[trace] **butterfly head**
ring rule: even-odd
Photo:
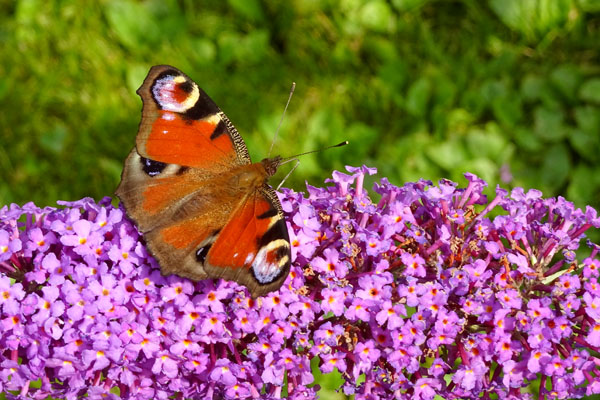
[[[263,166],[267,175],[267,177],[269,177],[273,176],[276,172],[279,166],[281,165],[282,159],[279,155],[275,157],[271,158],[266,158],[261,161],[261,163]]]

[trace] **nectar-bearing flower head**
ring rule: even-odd
[[[4,206],[0,211],[0,391],[8,398],[108,398],[143,399],[194,398],[253,399],[313,399],[318,397],[310,362],[316,356],[321,373],[338,370],[344,381],[341,391],[358,399],[400,399],[533,398],[532,382],[539,382],[539,398],[576,398],[600,392],[600,321],[599,246],[590,242],[580,249],[586,230],[600,225],[595,209],[578,209],[563,198],[544,199],[539,191],[497,189],[490,201],[483,193],[486,182],[468,173],[466,188],[444,179],[437,186],[425,180],[397,187],[384,178],[374,187],[380,198],[375,202],[364,187],[364,177],[375,172],[374,168],[348,168],[349,174],[336,171],[326,187],[307,187],[307,195],[284,189],[280,197],[290,232],[293,266],[281,290],[253,300],[243,285],[221,280],[192,281],[175,276],[163,277],[134,225],[107,198],[97,203],[90,199],[59,203],[63,208],[37,208],[34,204]]]

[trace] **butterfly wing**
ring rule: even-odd
[[[218,234],[212,246],[201,249],[205,257],[204,268],[209,275],[235,281],[248,287],[253,296],[261,296],[280,287],[288,274],[291,261],[290,243],[287,228],[278,198],[272,188],[265,184],[259,189],[248,195],[231,216],[228,222]]]

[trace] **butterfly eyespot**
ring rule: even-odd
[[[184,113],[194,107],[200,97],[200,93],[198,88],[195,84],[173,70],[167,70],[158,76],[152,85],[151,92],[154,100],[163,110],[172,111],[180,113]]]
[[[288,254],[289,250],[289,246],[285,240],[280,239],[272,241],[260,249],[255,258],[252,264],[252,271],[255,279],[261,284],[266,284],[274,281],[285,271],[287,272],[290,262]]]
[[[142,164],[142,168],[144,172],[148,175],[152,177],[158,175],[166,168],[167,164],[142,157],[141,156],[140,161]]]
[[[198,249],[196,253],[196,260],[201,263],[204,264],[206,257],[210,249],[211,245],[207,245]]]

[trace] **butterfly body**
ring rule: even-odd
[[[116,193],[123,203],[129,217],[133,219],[144,236],[148,247],[159,263],[163,274],[175,274],[197,280],[209,278],[223,278],[236,281],[248,287],[253,296],[260,296],[281,286],[289,270],[291,258],[288,233],[278,198],[267,182],[280,164],[279,156],[253,164],[242,138],[226,116],[192,80],[176,68],[168,66],[154,66],[138,91],[143,101],[142,117],[135,147],[126,159],[121,181]]]

